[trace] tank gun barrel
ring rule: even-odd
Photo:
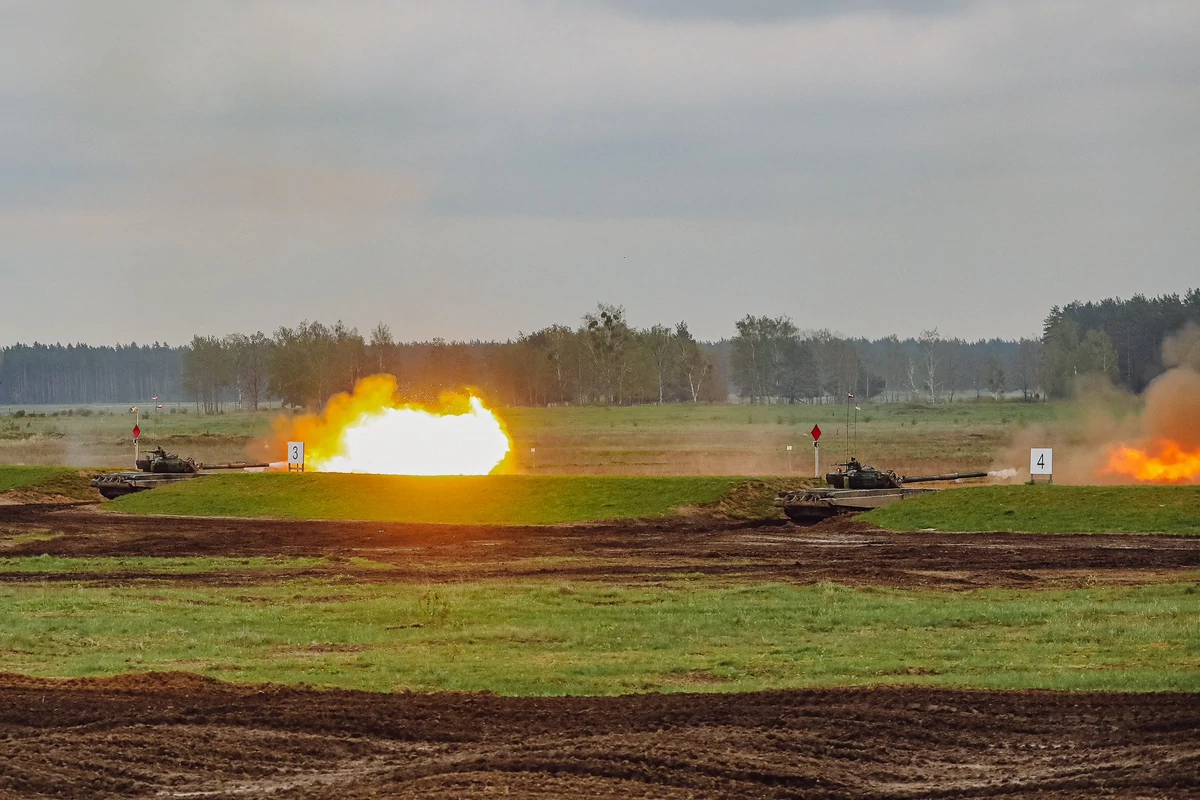
[[[969,472],[967,473],[955,473],[927,476],[902,476],[900,480],[903,484],[947,481],[952,481],[966,479],[988,477],[988,472]]]
[[[202,463],[197,465],[197,469],[205,471],[212,470],[238,470],[250,468],[266,468],[271,465],[266,462],[227,462],[229,463],[212,464]]]

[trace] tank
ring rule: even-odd
[[[900,476],[896,472],[862,465],[855,457],[838,466],[838,471],[825,474],[825,481],[830,488],[803,489],[781,492],[774,501],[794,523],[811,524],[835,516],[859,513],[888,505],[906,498],[935,491],[935,489],[909,485],[924,483],[962,480],[987,476],[986,472],[953,473],[925,476]]]
[[[91,484],[105,499],[114,499],[125,495],[195,478],[210,472],[267,468],[270,464],[264,463],[234,462],[222,464],[205,465],[190,458],[183,458],[159,447],[134,461],[138,471],[117,472],[98,476],[92,479]]]

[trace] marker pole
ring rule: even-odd
[[[815,459],[814,461],[815,465],[814,470],[814,477],[820,477],[819,456],[819,442],[814,440],[814,455]]]

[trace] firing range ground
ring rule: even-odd
[[[247,585],[330,575],[366,583],[425,582],[500,579],[602,580],[610,583],[636,585],[688,574],[731,583],[776,581],[800,584],[823,582],[919,589],[1032,588],[1072,588],[1102,585],[1132,585],[1193,579],[1200,568],[1200,537],[1145,535],[1061,535],[988,533],[891,533],[850,519],[832,520],[809,529],[776,522],[754,525],[699,518],[536,527],[430,525],[399,523],[155,517],[109,514],[87,507],[0,506],[0,529],[25,542],[4,547],[4,557],[47,555],[71,557],[311,557],[327,559],[328,565],[295,570],[274,568],[167,575],[132,570],[97,573],[2,573],[0,581],[55,581],[119,585],[137,581],[227,585]],[[358,569],[349,559],[364,558],[387,566]]]
[[[0,674],[0,796],[306,798],[543,796],[630,797],[1200,797],[1200,695],[971,691],[910,686],[720,694],[637,695],[607,698],[506,698],[483,693],[383,694],[272,685],[230,684],[181,673],[61,681]],[[9,541],[3,556],[152,557],[324,557],[330,566],[163,575],[133,570],[88,574],[3,573],[0,579],[119,585],[160,582],[234,585],[333,575],[371,582],[532,579],[595,580],[637,586],[685,573],[733,583],[776,581],[955,590],[992,586],[1046,588],[1179,580],[1200,570],[1200,537],[887,533],[849,519],[811,528],[691,519],[528,528],[122,516],[79,507],[0,506],[0,529]],[[354,556],[388,565],[356,570]]]
[[[1200,797],[1200,695],[968,691],[906,687],[715,694],[640,695],[608,698],[512,698],[475,694],[380,694],[261,685],[234,685],[178,673],[60,681],[0,675],[0,796],[95,797],[248,797],[307,798],[545,796],[686,798],[747,797],[1175,797]]]

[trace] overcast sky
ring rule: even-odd
[[[801,328],[829,327],[850,335],[913,335],[929,327],[964,338],[1036,336],[1048,307],[1073,300],[1182,291],[1200,284],[1200,7],[1196,0],[972,2],[836,0],[420,0],[236,0],[229,2],[0,0],[0,345],[19,341],[184,342],[194,333],[265,332],[306,319],[342,320],[365,331],[382,319],[399,339],[503,339],[556,322],[575,322],[598,301],[623,304],[635,325],[686,320],[701,338],[728,337],[743,314],[789,314]]]

